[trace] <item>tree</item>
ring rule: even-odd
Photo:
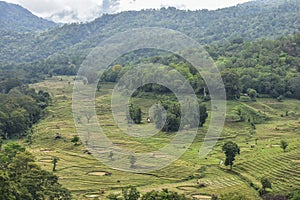
[[[299,76],[290,79],[288,85],[289,83],[289,89],[292,93],[292,97],[299,99],[300,99],[300,76],[298,75]]]
[[[228,99],[230,100],[235,99],[239,99],[240,95],[240,84],[239,77],[235,70],[229,69],[225,69],[221,74],[224,84],[226,92],[227,98]]]
[[[300,200],[300,190],[296,192],[295,192],[292,194],[290,199],[293,200]]]
[[[142,119],[142,114],[141,109],[140,107],[136,105],[130,104],[129,109],[129,116],[128,118],[130,122],[131,120],[136,124],[140,124]]]
[[[269,179],[265,177],[262,177],[261,180],[262,190],[261,191],[261,195],[266,194],[266,189],[272,189],[272,185]]]
[[[77,135],[76,136],[75,134],[71,140],[72,143],[74,143],[74,146],[77,146],[80,139]]]
[[[14,158],[18,152],[24,152],[25,150],[26,149],[22,146],[16,143],[11,143],[7,144],[5,147],[4,145],[3,151],[5,155],[8,159],[9,162],[12,158]]]
[[[140,196],[140,192],[134,187],[131,186],[131,187],[123,189],[122,192],[124,199],[125,200],[138,200]]]
[[[247,92],[249,96],[251,99],[252,100],[254,101],[256,99],[257,95],[257,91],[253,89],[252,90],[251,88],[247,90]]]
[[[52,164],[53,162],[53,171],[52,169],[53,172],[56,171],[56,167],[57,163],[59,160],[59,158],[57,157],[53,157]]]
[[[207,109],[205,105],[203,104],[199,104],[200,121],[199,126],[202,127],[205,123],[208,116]]]
[[[14,199],[13,193],[13,189],[12,184],[9,180],[9,178],[7,174],[8,173],[6,173],[2,171],[0,171],[0,200],[5,200]]]
[[[163,131],[169,132],[173,132],[178,131],[178,130],[180,126],[180,120],[175,114],[171,113],[167,113],[167,117],[166,122],[162,130]]]
[[[148,192],[144,195],[142,196],[141,200],[192,200],[184,195],[179,195],[178,193],[170,191],[168,189],[164,189],[161,191],[154,191]]]
[[[135,164],[137,160],[137,159],[134,155],[130,155],[128,158],[131,165],[132,168]]]
[[[31,153],[25,150],[25,148],[17,144],[13,143],[7,144],[0,153],[1,154],[0,161],[0,200],[20,199],[37,200],[49,199],[52,200],[56,199],[67,200],[71,200],[71,195],[69,191],[61,186],[58,182],[58,177],[49,172],[41,169],[35,162],[35,160]]]
[[[238,154],[240,154],[240,149],[237,144],[231,141],[226,142],[223,146],[222,149],[222,150],[225,154],[226,156],[225,165],[228,166],[228,165],[230,166],[230,170],[232,171],[232,167],[235,159],[235,156]]]
[[[285,152],[288,145],[288,143],[286,141],[282,140],[281,141],[280,147],[283,149],[284,153]]]

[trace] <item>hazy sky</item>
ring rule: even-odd
[[[163,6],[171,6],[176,7],[182,9],[188,9],[193,10],[206,8],[207,9],[214,9],[232,6],[237,4],[246,2],[251,0],[5,0],[5,1],[18,4],[26,8],[38,16],[47,18],[48,17],[56,15],[63,12],[67,15],[73,15],[77,17],[79,21],[83,21],[90,20],[98,16],[103,13],[113,13],[121,11],[130,10],[139,10],[147,8],[160,8]],[[66,18],[65,21],[69,21]]]

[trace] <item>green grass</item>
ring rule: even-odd
[[[32,85],[33,88],[46,90],[51,93],[53,100],[52,105],[47,108],[45,117],[34,127],[33,143],[28,147],[35,156],[42,167],[50,171],[52,167],[51,159],[56,155],[59,159],[56,173],[60,178],[60,183],[73,192],[75,199],[87,199],[85,195],[99,194],[101,200],[110,193],[120,192],[122,187],[133,185],[138,187],[140,191],[145,192],[155,189],[168,188],[172,190],[192,196],[197,195],[205,195],[220,194],[225,192],[238,191],[244,193],[251,199],[259,199],[257,192],[248,184],[251,182],[260,188],[259,180],[263,176],[267,176],[272,180],[274,193],[288,193],[300,187],[300,142],[300,121],[298,115],[300,111],[299,100],[286,100],[282,102],[272,99],[259,99],[255,102],[244,103],[235,101],[229,101],[227,107],[229,114],[236,106],[243,105],[256,112],[267,116],[268,120],[256,126],[254,136],[250,135],[251,127],[247,122],[226,122],[225,126],[219,141],[212,151],[205,158],[199,159],[198,152],[207,128],[207,124],[201,128],[193,143],[179,159],[170,165],[160,170],[146,174],[136,174],[114,170],[107,167],[90,155],[84,153],[85,148],[83,145],[75,146],[69,141],[76,132],[71,108],[72,102],[72,84],[68,84],[74,77],[54,77],[43,82]],[[160,133],[151,138],[135,138],[122,133],[113,120],[110,107],[110,95],[113,88],[113,84],[105,84],[97,95],[96,104],[97,116],[103,130],[110,139],[124,148],[130,149],[133,145],[139,152],[149,152],[160,148],[167,144],[172,138],[173,134]],[[221,151],[222,144],[229,139],[235,140],[241,148],[241,155],[237,156],[233,173],[228,172],[228,167],[219,166],[220,159],[224,160],[224,155]],[[149,108],[155,102],[150,95],[146,99],[134,97],[133,101],[141,106],[145,119]],[[196,174],[201,166],[207,166],[206,177],[199,179],[188,179],[189,176]],[[290,144],[284,153],[278,145],[282,139],[286,140]],[[88,174],[92,172],[112,172],[112,176],[97,176]],[[202,188],[197,187],[196,181],[205,183],[206,187]],[[54,140],[56,133],[60,133],[63,139]],[[252,149],[250,144],[255,144],[255,138],[258,138],[258,144]],[[106,194],[100,195],[98,190],[104,190]],[[290,115],[285,117],[286,110]]]

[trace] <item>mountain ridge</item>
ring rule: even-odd
[[[152,27],[160,27],[167,28],[182,32],[204,45],[212,45],[216,43],[227,43],[238,38],[247,41],[252,41],[261,38],[274,38],[289,35],[300,31],[300,18],[298,17],[300,8],[300,0],[280,1],[268,0],[270,1],[254,1],[228,8],[211,11],[206,10],[192,11],[178,10],[175,8],[150,9],[141,11],[128,11],[117,14],[107,14],[88,23],[80,23],[66,24],[60,27],[56,27],[44,32],[36,34],[37,33],[13,35],[8,32],[0,32],[1,39],[0,46],[3,46],[0,51],[0,60],[4,61],[21,63],[24,62],[32,62],[57,56],[66,56],[71,59],[85,56],[90,50],[102,41],[117,33],[135,28]],[[15,48],[19,49],[20,43],[22,44],[22,50],[15,52],[11,51]],[[272,4],[267,2],[275,2]]]
[[[5,2],[6,1],[0,1],[0,31],[11,31],[22,32],[43,31],[56,26],[56,24],[55,23],[42,18],[37,17],[28,10],[19,5]]]

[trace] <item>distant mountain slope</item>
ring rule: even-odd
[[[224,9],[220,9],[215,11],[202,10],[196,11],[184,11],[173,8],[154,10],[130,11],[112,15],[105,15],[89,23],[73,24],[66,25],[38,34],[14,34],[6,32],[0,32],[0,60],[7,62],[31,62],[46,58],[53,55],[64,56],[71,60],[76,59],[76,63],[80,63],[79,58],[83,58],[88,52],[92,48],[105,39],[119,32],[129,30],[133,28],[150,27],[163,27],[173,29],[184,33],[193,38],[202,44],[209,45],[229,42],[238,39],[249,41],[255,40],[259,38],[274,38],[289,35],[300,31],[300,19],[299,15],[300,7],[300,0],[259,0]],[[50,63],[54,65],[57,59],[53,57]]]
[[[38,17],[34,15],[29,11],[22,7],[18,5],[13,4],[0,1],[0,31],[16,31],[20,32],[33,31],[45,30],[47,29],[55,26],[55,23],[46,20]]]

